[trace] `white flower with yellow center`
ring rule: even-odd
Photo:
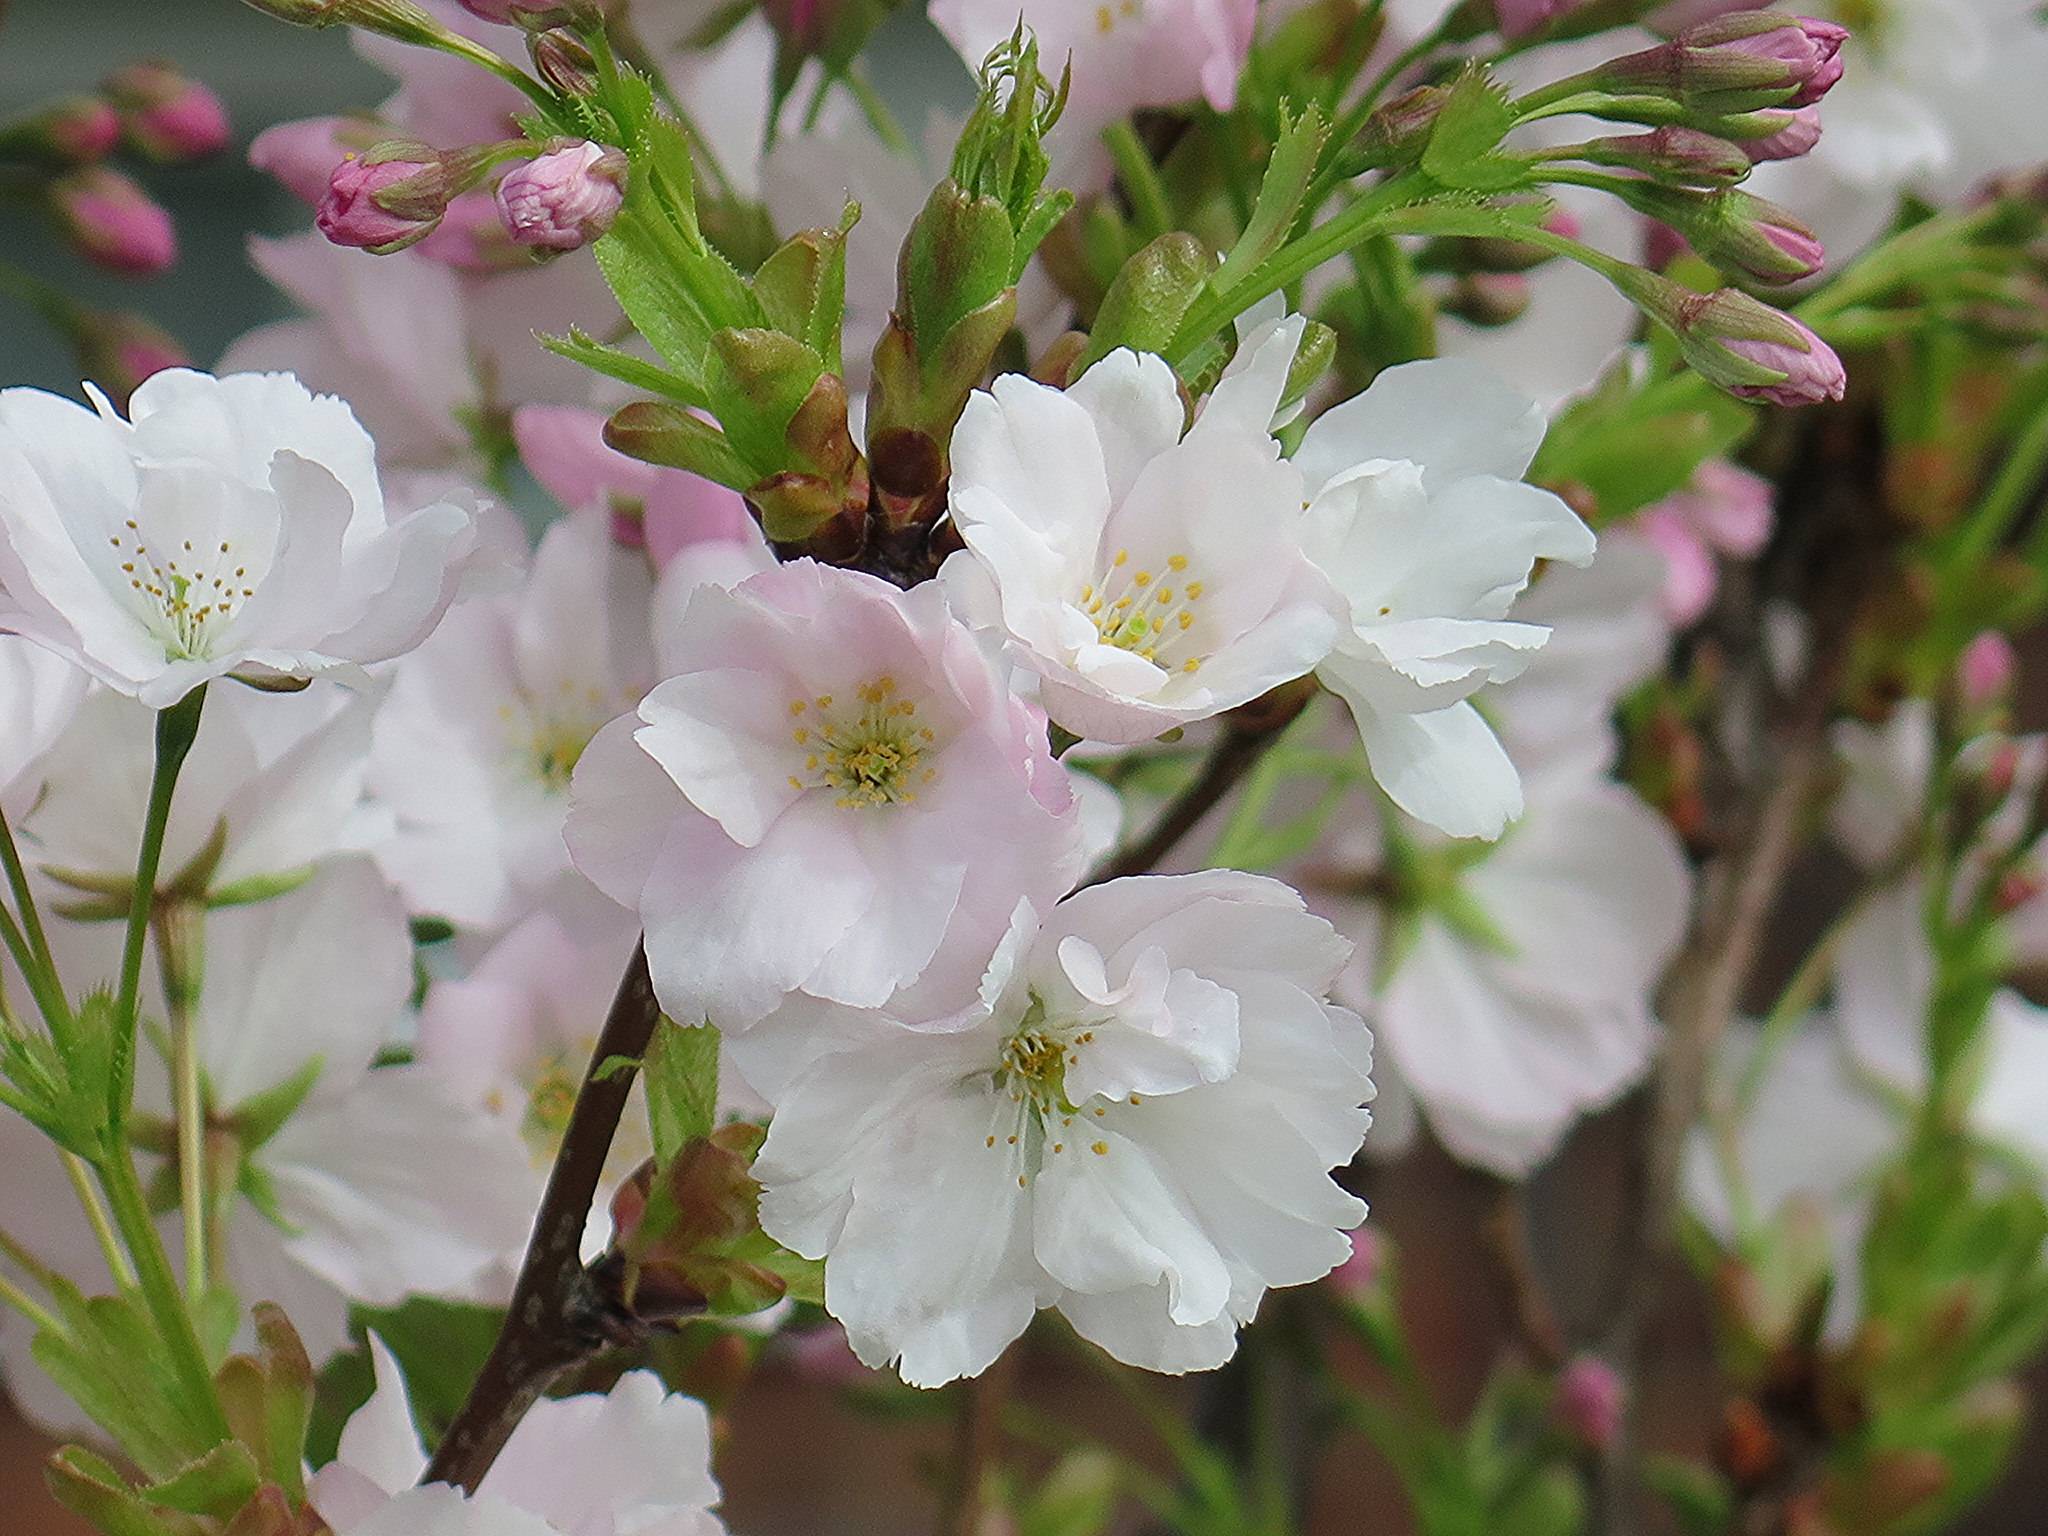
[[[878,1007],[914,983],[971,994],[980,960],[954,959],[947,975],[925,975],[949,936],[979,935],[985,957],[1021,894],[1051,904],[1079,874],[1080,824],[1065,773],[1047,752],[1043,719],[1010,694],[1008,674],[950,614],[935,584],[904,593],[877,579],[804,560],[764,572],[731,589],[699,587],[659,649],[674,674],[590,742],[576,769],[566,836],[575,865],[611,898],[640,912],[656,987],[672,1018],[744,1029],[796,991],[858,1007]]]
[[[1258,352],[1272,365],[1220,392],[1184,437],[1185,409],[1172,371],[1158,356],[1112,353],[1063,393],[1012,374],[970,400],[954,437],[951,515],[967,548],[949,559],[942,574],[951,601],[968,622],[1003,634],[1017,662],[1040,675],[1042,701],[1057,724],[1083,738],[1128,745],[1227,710],[1308,672],[1326,655],[1337,634],[1335,599],[1305,554],[1303,481],[1266,430],[1301,329],[1298,320],[1267,337]],[[1243,406],[1234,397],[1262,388],[1271,397]]]
[[[108,685],[162,709],[208,679],[235,674],[258,681],[308,677],[390,658],[420,642],[449,603],[476,533],[473,509],[445,500],[394,520],[387,515],[370,439],[341,400],[311,394],[290,375],[209,375],[170,369],[135,390],[127,422],[95,391],[98,412],[32,388],[0,392],[0,623],[72,659]]]
[[[653,580],[643,555],[613,542],[602,510],[592,509],[551,525],[519,590],[460,602],[419,649],[404,659],[374,725],[371,791],[397,815],[398,833],[378,851],[379,861],[415,910],[442,916],[464,929],[496,933],[543,904],[570,910],[589,888],[573,874],[561,837],[572,773],[585,747],[601,727],[635,705],[657,676],[652,632]]]
[[[803,1000],[728,1044],[742,1071],[776,1106],[758,1163],[763,1228],[796,1251],[826,1260],[826,1303],[868,1365],[897,1364],[906,1382],[929,1387],[985,1369],[1043,1306],[1057,1306],[1078,1331],[1129,1364],[1174,1373],[1222,1364],[1268,1288],[1310,1282],[1342,1261],[1365,1207],[1328,1177],[1356,1154],[1368,1122],[1370,1039],[1358,1017],[1323,1000],[1350,947],[1280,882],[1230,871],[1109,881],[1067,898],[1041,923],[1027,901],[985,971],[977,1002],[945,1019],[857,1011]]]

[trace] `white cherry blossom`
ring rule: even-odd
[[[1072,895],[1041,922],[1026,902],[987,969],[977,1001],[952,1018],[904,1023],[876,1013],[804,1006],[728,1043],[745,1072],[777,1106],[758,1164],[764,1228],[798,1253],[826,1259],[826,1302],[867,1364],[896,1363],[906,1382],[929,1386],[984,1369],[1044,1306],[1057,1306],[1077,1330],[1125,1362],[1168,1373],[1210,1368],[1227,1359],[1267,1288],[1316,1280],[1344,1259],[1365,1206],[1327,1176],[1355,1155],[1368,1122],[1370,1038],[1355,1015],[1323,1001],[1349,947],[1282,883],[1232,871],[1116,880]]]
[[[426,635],[454,595],[462,563],[477,539],[474,507],[447,500],[393,518],[380,489],[371,441],[342,400],[312,394],[290,375],[210,375],[167,369],[135,390],[126,422],[97,394],[98,412],[32,388],[0,391],[0,581],[5,625],[74,660],[107,685],[163,709],[209,679],[238,674],[260,681],[353,671],[408,650]]]
[[[936,584],[902,592],[875,578],[802,560],[760,574],[733,588],[697,589],[663,649],[674,674],[593,739],[577,765],[566,835],[577,867],[614,900],[639,911],[656,988],[672,1018],[744,1029],[795,992],[875,1008],[924,976],[948,938],[993,946],[1020,894],[1050,904],[1079,874],[1081,829],[1064,770],[1048,755],[1042,718],[1009,691],[1008,674],[949,613]],[[948,984],[971,992],[972,969]]]

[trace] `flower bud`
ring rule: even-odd
[[[1725,289],[1703,295],[1640,268],[1622,268],[1614,280],[1641,309],[1674,332],[1690,365],[1712,382],[1735,396],[1789,407],[1841,399],[1846,389],[1846,373],[1833,350],[1801,322],[1737,290]]]
[[[192,360],[175,338],[142,316],[124,312],[92,312],[81,317],[75,338],[84,374],[102,386],[124,410],[128,396],[143,380],[164,369],[190,366]]]
[[[1739,182],[1751,172],[1752,158],[1734,143],[1693,128],[1675,125],[1656,128],[1648,133],[1607,137],[1594,140],[1581,147],[1579,158],[1594,164],[1622,167],[1655,179],[1684,185],[1723,186]]]
[[[1991,902],[1991,909],[1996,916],[2006,916],[2037,900],[2048,887],[2048,881],[2039,869],[2029,864],[2005,871],[1998,877]]]
[[[1832,23],[1771,12],[1743,11],[1710,20],[1681,33],[1669,43],[1607,62],[1589,73],[1594,87],[1629,94],[1664,94],[1689,105],[1715,111],[1744,111],[1767,106],[1802,106],[1818,101],[1843,73],[1838,53],[1849,33]]]
[[[600,18],[593,0],[530,0],[459,0],[463,9],[482,20],[505,25],[517,25],[536,30],[561,26],[590,24]]]
[[[1378,107],[1368,118],[1357,142],[1366,167],[1388,167],[1417,163],[1449,95],[1447,88],[1424,84]]]
[[[316,227],[333,243],[384,254],[406,248],[431,234],[446,212],[446,193],[434,207],[434,190],[442,180],[440,160],[428,149],[417,157],[402,146],[389,145],[366,156],[349,155],[334,170],[316,216]]]
[[[259,133],[248,148],[250,166],[269,175],[305,203],[317,209],[326,197],[336,168],[353,153],[365,152],[391,136],[368,121],[339,117],[318,117],[279,123]]]
[[[2017,668],[2017,658],[2011,643],[2003,633],[1987,630],[1976,635],[1961,652],[1956,668],[1956,685],[1964,706],[1974,711],[1981,711],[2002,702],[2010,690]]]
[[[73,172],[50,185],[50,199],[60,229],[80,255],[102,268],[126,275],[153,275],[169,268],[177,259],[177,241],[170,214],[129,177],[108,167],[95,166]]]
[[[67,165],[88,164],[104,158],[118,144],[121,126],[119,116],[111,105],[97,96],[80,95],[57,100],[0,129],[0,156],[16,156],[41,162]]]
[[[1347,1299],[1362,1300],[1376,1292],[1383,1277],[1384,1257],[1379,1236],[1371,1226],[1364,1226],[1349,1234],[1351,1249],[1350,1256],[1329,1273],[1328,1283]]]
[[[599,86],[596,62],[589,48],[573,32],[557,29],[540,33],[531,40],[530,49],[536,71],[545,82],[564,95],[582,97],[594,94]]]
[[[1751,160],[1758,163],[1802,157],[1813,149],[1821,138],[1822,126],[1819,108],[1813,104],[1789,110],[1758,112],[1752,118],[1779,125],[1759,137],[1742,139],[1741,146]]]
[[[610,228],[623,202],[628,163],[624,154],[588,141],[558,141],[557,146],[508,172],[496,189],[497,208],[514,243],[549,251],[571,251],[599,238]]]
[[[1589,1450],[1604,1450],[1620,1431],[1626,1390],[1618,1374],[1608,1362],[1594,1355],[1580,1355],[1571,1360],[1557,1376],[1551,1410],[1558,1423]]]
[[[1767,284],[1797,282],[1817,274],[1825,261],[1825,250],[1814,232],[1784,208],[1733,187],[1707,193],[1632,182],[1622,195],[1631,206],[1678,231],[1705,259]]]
[[[141,63],[119,70],[102,84],[107,97],[119,110],[128,141],[145,156],[160,163],[181,163],[208,157],[225,149],[231,137],[224,104],[209,88],[160,63]]]
[[[1515,42],[1541,31],[1557,18],[1581,4],[1585,0],[1494,0],[1493,9],[1496,25],[1503,38]]]
[[[1443,311],[1476,326],[1491,328],[1507,325],[1520,318],[1527,311],[1533,293],[1527,276],[1517,273],[1472,272],[1460,277],[1439,303]]]

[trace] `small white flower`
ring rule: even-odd
[[[1010,374],[970,399],[954,437],[950,511],[967,549],[949,558],[941,575],[956,609],[974,625],[1003,634],[1016,661],[1040,675],[1040,697],[1053,720],[1079,737],[1117,744],[1131,744],[1235,707],[1308,672],[1326,655],[1337,631],[1333,597],[1302,550],[1304,493],[1299,472],[1281,457],[1268,428],[1302,325],[1298,319],[1264,336],[1258,369],[1226,381],[1183,437],[1184,409],[1173,371],[1157,356],[1119,350],[1062,392]]]
[[[826,1302],[867,1364],[897,1362],[905,1381],[928,1386],[984,1370],[1042,1306],[1057,1306],[1079,1331],[1125,1362],[1170,1373],[1218,1366],[1269,1287],[1308,1283],[1344,1260],[1365,1207],[1327,1176],[1355,1155],[1368,1122],[1370,1039],[1357,1017],[1322,1000],[1349,947],[1281,883],[1232,871],[1111,881],[1068,897],[1041,925],[1027,902],[987,970],[978,1001],[958,1016],[908,1027],[882,1015],[803,1004],[728,1043],[743,1069],[777,1106],[758,1164],[764,1228],[798,1253],[826,1259]]]
[[[311,394],[290,375],[209,375],[169,369],[135,390],[128,423],[97,393],[98,412],[31,388],[0,391],[0,575],[7,626],[72,659],[109,686],[163,709],[206,680],[238,674],[257,680],[306,677],[390,658],[419,643],[447,606],[476,537],[474,508],[445,500],[394,520],[387,514],[369,439],[343,401]]]
[[[1594,536],[1557,496],[1520,481],[1545,433],[1542,410],[1474,363],[1433,359],[1387,369],[1367,390],[1311,422],[1295,458],[1308,488],[1311,555],[1346,602],[1349,622],[1317,676],[1352,708],[1376,780],[1400,809],[1455,837],[1495,837],[1521,811],[1522,793],[1516,768],[1469,698],[1481,686],[1516,677],[1548,637],[1542,626],[1505,621],[1539,558],[1583,564],[1593,558]]]
[[[398,1365],[374,1334],[369,1339],[377,1388],[345,1425],[336,1460],[313,1477],[309,1501],[337,1536],[721,1536],[725,1528],[713,1511],[722,1495],[711,1473],[711,1426],[703,1404],[667,1391],[651,1371],[623,1375],[608,1393],[538,1401],[521,1420],[473,1497],[445,1484],[415,1487],[427,1464]]]
[[[423,645],[402,660],[372,729],[371,788],[397,816],[397,833],[378,849],[379,862],[416,911],[437,914],[466,929],[497,932],[537,906],[568,900],[590,888],[572,872],[562,838],[572,772],[597,729],[636,705],[656,676],[651,621],[654,579],[642,554],[614,544],[601,512],[558,520],[544,536],[522,588],[457,604]]]

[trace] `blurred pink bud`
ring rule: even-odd
[[[2039,869],[2024,866],[2006,871],[2000,876],[1993,894],[1992,907],[1995,915],[2004,916],[2013,913],[2039,899],[2048,885]]]
[[[174,265],[179,250],[170,214],[131,178],[110,168],[99,165],[74,172],[51,184],[50,195],[59,226],[78,253],[99,267],[126,275],[155,275]]]
[[[1581,1355],[1568,1362],[1557,1378],[1552,1406],[1557,1421],[1585,1447],[1599,1451],[1611,1444],[1620,1429],[1626,1393],[1619,1375],[1610,1364],[1596,1356]]]
[[[463,9],[483,20],[500,24],[555,25],[567,19],[569,8],[560,0],[460,0]]]
[[[509,170],[497,189],[497,206],[514,243],[551,251],[572,251],[600,237],[610,226],[622,205],[627,162],[622,153],[588,141],[571,141]]]
[[[1519,272],[1476,272],[1463,275],[1440,301],[1441,309],[1479,327],[1488,328],[1510,324],[1526,312],[1532,300],[1533,292],[1529,278]]]
[[[1703,540],[1682,515],[1662,504],[1645,509],[1634,521],[1637,528],[1665,560],[1666,575],[1660,598],[1662,610],[1673,625],[1683,628],[1697,621],[1709,609],[1719,581],[1714,558]]]
[[[1662,271],[1691,251],[1691,247],[1683,235],[1661,220],[1645,217],[1642,222],[1642,247],[1644,264],[1653,270]]]
[[[1350,1234],[1351,1254],[1329,1274],[1328,1282],[1347,1298],[1355,1300],[1364,1299],[1377,1289],[1382,1278],[1383,1262],[1380,1239],[1374,1229],[1368,1226],[1359,1228]]]
[[[345,136],[351,125],[349,118],[320,117],[283,122],[264,130],[251,142],[247,156],[252,167],[273,177],[291,193],[316,209],[327,195],[335,170],[349,157],[352,147]]]
[[[434,162],[400,159],[372,161],[351,154],[335,167],[315,218],[318,229],[334,244],[380,252],[394,251],[423,239],[438,224],[441,213],[419,218],[412,209],[396,213],[379,201],[379,196],[416,178],[424,177],[439,169]]]
[[[843,1386],[859,1382],[872,1375],[855,1354],[842,1327],[835,1322],[797,1332],[784,1332],[776,1341],[777,1352],[797,1375],[811,1384],[825,1386]]]
[[[78,95],[49,103],[6,127],[0,141],[7,152],[41,161],[68,164],[88,164],[106,157],[120,141],[120,118],[112,106],[98,96]]]
[[[1756,399],[1783,406],[1797,406],[1842,399],[1847,387],[1846,371],[1836,353],[1809,328],[1789,315],[1781,317],[1799,332],[1797,341],[1746,337],[1727,337],[1722,344],[1745,361],[1785,374],[1785,379],[1775,384],[1735,384],[1730,391],[1742,398]]]
[[[2010,688],[2017,670],[2017,657],[2009,639],[1999,631],[1986,630],[1975,636],[1962,651],[1957,664],[1957,685],[1963,701],[1969,708],[1981,710],[2002,700]]]
[[[1557,17],[1576,7],[1583,0],[1494,0],[1494,10],[1497,27],[1504,38],[1513,41],[1529,36],[1541,30]]]
[[[227,113],[221,101],[209,88],[160,63],[142,63],[126,67],[107,78],[102,88],[120,112],[130,143],[150,158],[165,163],[181,163],[217,154],[227,146],[231,136]]]
[[[1566,239],[1578,240],[1583,236],[1583,229],[1580,219],[1569,209],[1558,205],[1542,222],[1542,227],[1551,233]]]
[[[531,266],[531,253],[513,243],[498,212],[493,194],[478,188],[452,199],[442,220],[416,247],[421,254],[441,264],[467,273],[484,275]]]
[[[1775,490],[1772,482],[1726,459],[1709,459],[1698,467],[1687,489],[1672,498],[1695,531],[1719,554],[1744,559],[1758,555],[1769,541],[1775,520]]]
[[[80,318],[76,340],[85,375],[103,387],[124,410],[129,394],[146,378],[167,368],[190,366],[192,360],[177,340],[143,316],[124,312],[89,312]]]
[[[1741,146],[1753,163],[1798,158],[1810,152],[1821,139],[1822,125],[1819,108],[1813,104],[1788,111],[1757,115],[1784,119],[1783,126],[1764,137],[1743,141]]]

